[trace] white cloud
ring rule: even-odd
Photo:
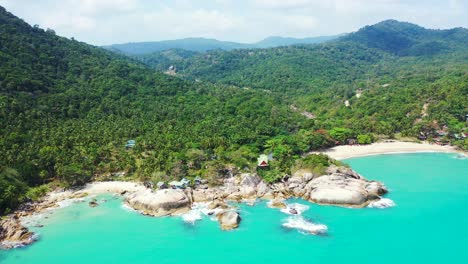
[[[136,9],[138,5],[138,0],[66,0],[61,2],[68,6],[73,6],[77,8],[79,13],[90,15],[102,14],[103,12],[107,13],[114,12],[125,12],[132,11]]]
[[[391,18],[416,23],[426,27],[443,28],[462,26],[467,27],[468,23],[466,0],[449,0],[445,1],[433,0],[156,0],[13,0],[0,0],[0,4],[29,23],[52,28],[60,35],[71,37],[94,44],[103,44],[170,39],[188,37],[210,37],[224,40],[252,42],[271,35],[302,37],[333,34],[354,31],[363,26]]]

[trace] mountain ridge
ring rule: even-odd
[[[171,40],[138,42],[132,42],[119,44],[115,44],[103,46],[106,49],[129,55],[139,55],[152,53],[172,49],[183,49],[198,52],[204,52],[212,50],[225,50],[242,49],[265,48],[281,46],[286,46],[300,44],[309,44],[322,43],[336,39],[342,35],[341,35],[312,37],[304,38],[298,38],[274,36],[268,37],[260,41],[253,43],[242,43],[226,41],[222,41],[211,38],[187,38]]]

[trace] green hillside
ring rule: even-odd
[[[456,29],[456,37],[445,37],[446,32],[429,40],[442,42],[443,52],[421,49],[416,56],[406,56],[370,41],[358,32],[346,39],[327,44],[198,53],[176,50],[170,50],[144,62],[165,71],[171,65],[175,66],[176,77],[158,72],[137,60],[83,43],[58,36],[53,31],[31,26],[0,7],[0,151],[0,215],[12,210],[21,202],[39,197],[51,185],[70,187],[81,185],[93,179],[115,179],[125,171],[126,178],[152,182],[201,176],[216,184],[219,179],[240,171],[255,171],[258,154],[274,154],[269,169],[258,171],[265,180],[272,182],[292,173],[299,166],[311,166],[319,173],[330,161],[324,156],[310,156],[301,161],[301,155],[309,151],[344,143],[355,138],[361,143],[370,143],[378,136],[400,134],[417,137],[422,132],[431,139],[446,125],[447,134],[441,139],[468,148],[468,141],[453,136],[467,131],[465,116],[468,111],[468,55],[463,41],[466,37],[466,29]],[[135,140],[136,144],[125,147],[128,140]],[[413,50],[415,46],[407,46],[404,51]],[[427,43],[421,36],[418,43]]]
[[[372,26],[368,26],[335,42],[317,45],[307,45],[266,49],[237,50],[228,52],[216,51],[198,55],[171,63],[178,69],[178,75],[185,78],[271,91],[280,94],[301,109],[313,113],[316,117],[315,124],[326,129],[338,126],[344,126],[356,131],[371,133],[392,135],[398,133],[408,136],[427,136],[435,139],[435,130],[449,130],[454,137],[443,140],[467,146],[456,135],[466,131],[465,117],[468,112],[468,80],[467,76],[468,62],[468,30],[461,28],[446,30],[432,30],[423,28],[413,24],[389,20]]]
[[[287,135],[307,124],[306,119],[280,102],[278,97],[258,91],[249,91],[231,87],[190,82],[154,72],[142,65],[99,48],[57,36],[53,31],[30,26],[1,8],[0,13],[0,118],[2,125],[0,129],[0,213],[10,209],[25,199],[24,193],[32,186],[53,182],[71,186],[83,184],[93,177],[123,171],[130,175],[141,179],[168,180],[187,176],[220,177],[235,164],[240,168],[252,166],[268,139],[278,135]],[[136,140],[136,147],[129,149],[123,147],[130,138]]]

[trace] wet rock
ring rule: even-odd
[[[89,206],[92,207],[97,207],[99,205],[96,199],[92,199],[89,203]]]
[[[32,231],[31,233],[26,227],[22,226],[17,216],[10,216],[0,221],[0,247],[7,249],[29,245],[35,241]]]
[[[271,200],[268,204],[269,207],[272,208],[276,208],[283,209],[287,207],[283,199],[273,199],[275,200]]]
[[[238,227],[241,220],[240,216],[237,212],[233,211],[224,211],[216,215],[217,218],[222,230],[230,230],[234,229]]]
[[[211,210],[218,209],[227,209],[229,206],[223,201],[217,200],[212,202],[206,207]]]

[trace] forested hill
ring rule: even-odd
[[[462,28],[455,28],[447,30],[437,30],[427,29],[414,24],[392,20],[387,20],[374,25],[365,27],[356,32],[343,37],[339,40],[346,41],[351,41],[363,44],[371,48],[375,48],[401,56],[425,56],[443,53],[447,53],[462,50],[468,52],[468,29]]]
[[[154,60],[145,61],[155,69],[165,71],[169,65],[176,69],[177,76],[185,78],[237,86],[255,90],[265,90],[280,93],[299,108],[315,115],[315,124],[327,129],[337,126],[347,127],[355,131],[365,131],[380,134],[389,134],[400,133],[404,135],[437,138],[435,131],[444,130],[438,134],[452,135],[449,140],[468,147],[468,142],[461,143],[460,134],[467,129],[465,117],[468,112],[468,30],[463,28],[444,30],[435,30],[427,29],[408,23],[389,20],[362,29],[331,43],[262,49],[223,51],[215,51],[196,55],[174,61],[167,60],[159,64]]]
[[[333,43],[264,49],[237,50],[229,52],[217,51],[200,54],[174,50],[164,54],[165,63],[175,66],[176,77],[157,72],[140,62],[87,44],[57,36],[54,31],[31,26],[0,7],[0,143],[0,215],[12,210],[21,202],[39,197],[51,186],[69,187],[83,184],[92,179],[122,179],[119,175],[125,174],[126,178],[154,182],[201,176],[216,184],[220,178],[241,171],[255,172],[258,154],[274,154],[269,169],[257,171],[265,180],[273,182],[306,166],[319,174],[331,161],[325,156],[300,156],[311,150],[346,143],[348,139],[357,139],[359,143],[371,143],[377,136],[399,134],[415,136],[422,132],[430,138],[446,124],[448,130],[443,140],[468,148],[468,140],[454,139],[452,135],[467,131],[464,116],[468,111],[467,49],[456,45],[446,51],[415,56],[400,56],[355,40],[341,40]],[[130,140],[135,140],[135,145],[124,146]]]
[[[26,199],[35,197],[47,187],[33,188],[29,187],[55,182],[68,186],[83,184],[93,177],[107,177],[116,172],[126,172],[128,176],[146,180],[170,180],[188,176],[193,177],[198,175],[215,180],[231,167],[247,168],[253,165],[268,140],[279,135],[287,135],[312,125],[304,117],[290,109],[288,104],[284,104],[273,94],[224,86],[190,82],[155,72],[140,64],[99,48],[57,36],[53,31],[30,26],[0,7],[0,122],[0,215]],[[127,149],[123,146],[131,139],[136,141],[135,147]]]

